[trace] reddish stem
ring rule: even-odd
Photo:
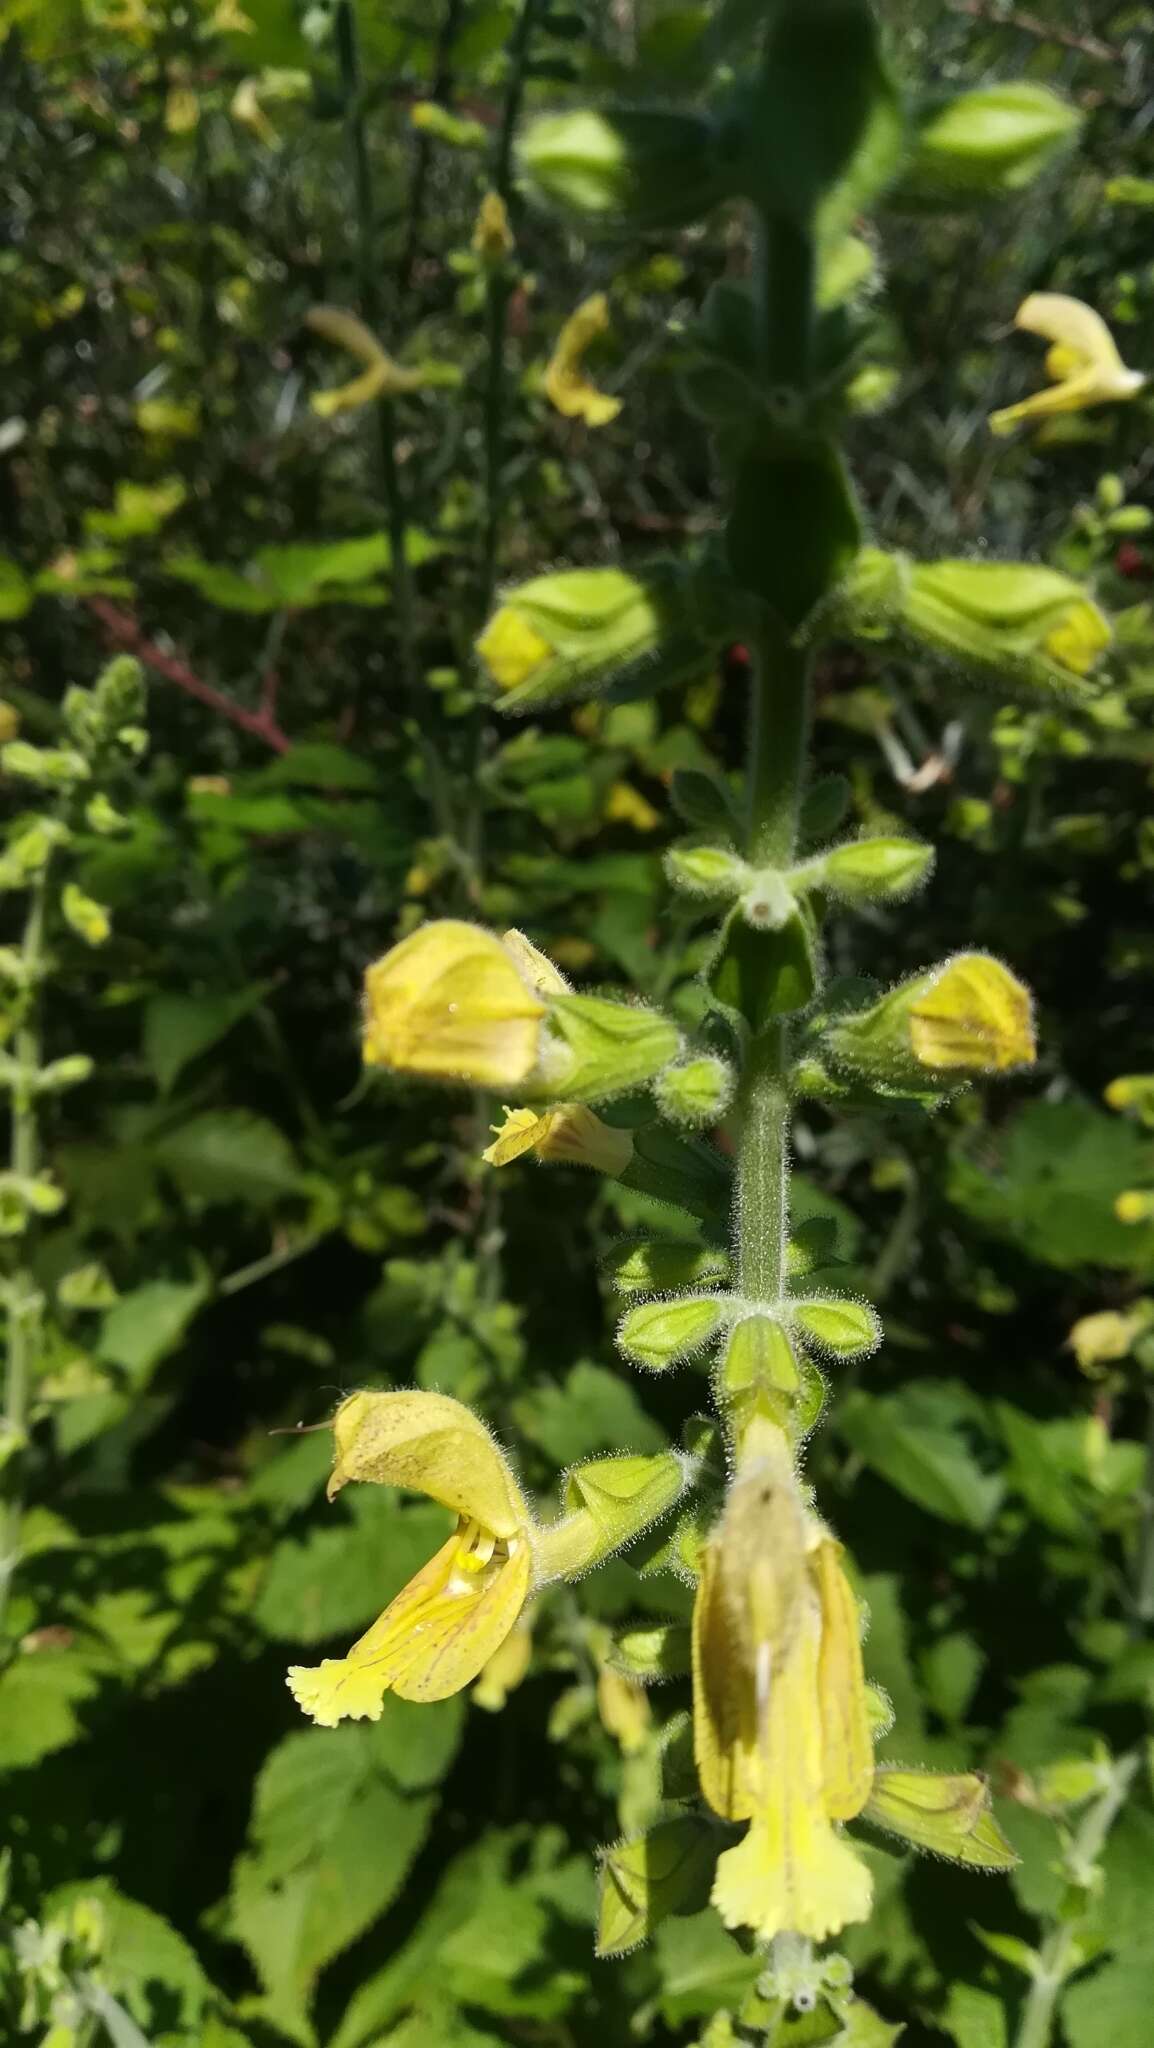
[[[173,684],[239,729],[256,738],[278,753],[288,752],[292,742],[277,720],[276,706],[279,677],[271,669],[263,679],[260,709],[249,711],[195,673],[186,662],[149,639],[132,615],[100,596],[86,599],[88,607],[118,646],[132,653],[147,667]]]

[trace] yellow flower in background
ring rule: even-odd
[[[1118,1221],[1127,1224],[1135,1224],[1154,1220],[1154,1191],[1125,1190],[1116,1197],[1113,1210]]]
[[[1125,366],[1108,326],[1096,311],[1076,298],[1054,293],[1033,293],[1024,300],[1015,316],[1015,326],[1051,342],[1044,362],[1051,386],[989,416],[989,425],[995,434],[1009,433],[1020,421],[1046,418],[1135,397],[1147,382],[1146,376]]]
[[[445,1698],[471,1683],[499,1650],[519,1622],[531,1580],[530,1512],[506,1459],[476,1417],[459,1402],[434,1392],[356,1393],[342,1404],[335,1418],[336,1457],[327,1492],[330,1499],[349,1481],[364,1480],[407,1488],[441,1503],[458,1514],[457,1529],[343,1659],[326,1659],[317,1667],[291,1667],[287,1682],[302,1709],[321,1726],[332,1727],[345,1718],[379,1719],[386,1693],[417,1702]]]
[[[402,1072],[496,1088],[515,1087],[526,1080],[537,1062],[546,1007],[513,950],[489,930],[458,920],[436,920],[421,927],[366,970],[363,1056],[366,1064],[383,1066]]]
[[[654,830],[661,821],[661,815],[643,794],[627,781],[619,780],[612,784],[607,793],[603,814],[607,821],[631,825],[636,830],[646,832]]]
[[[911,1048],[920,1064],[935,1071],[991,1072],[1033,1062],[1037,1051],[1029,990],[999,961],[983,953],[957,954],[914,1000],[908,1013]]]
[[[482,198],[471,237],[471,249],[486,266],[496,266],[506,261],[514,252],[515,243],[505,202],[498,192],[489,189]]]
[[[532,1660],[532,1629],[529,1609],[524,1609],[508,1635],[484,1665],[472,1692],[472,1700],[486,1711],[497,1712],[503,1708],[510,1693],[519,1688],[529,1671]]]
[[[362,374],[343,385],[313,394],[310,403],[313,411],[323,418],[360,406],[382,397],[394,397],[420,389],[424,381],[421,372],[405,369],[394,361],[359,317],[330,305],[319,305],[309,309],[304,324],[323,338],[344,349],[365,366]]]
[[[750,1822],[745,1838],[719,1858],[712,1899],[727,1926],[752,1928],[760,1941],[787,1930],[818,1941],[869,1915],[872,1893],[870,1872],[834,1825],[861,1812],[873,1780],[872,1746],[856,1604],[840,1562],[841,1548],[804,1510],[787,1440],[771,1423],[758,1421],[746,1434],[740,1466],[720,1525],[704,1552],[693,1623],[694,1746],[702,1790],[711,1807],[725,1820]]]
[[[1127,1312],[1101,1311],[1080,1318],[1069,1330],[1065,1345],[1074,1352],[1079,1369],[1091,1377],[1100,1376],[1097,1368],[1128,1357],[1137,1338],[1148,1327],[1150,1316],[1148,1304],[1141,1302]]]
[[[600,391],[583,371],[583,360],[590,346],[610,329],[608,302],[604,293],[597,293],[584,300],[563,326],[545,374],[545,391],[554,407],[566,417],[581,418],[592,428],[610,423],[621,411],[621,401]]]
[[[506,1109],[503,1124],[493,1127],[495,1141],[481,1155],[486,1162],[500,1168],[532,1151],[543,1162],[587,1166],[610,1177],[621,1177],[633,1156],[633,1141],[628,1131],[612,1128],[583,1104],[561,1104],[540,1113],[528,1108]]]

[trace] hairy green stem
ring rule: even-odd
[[[5,1473],[5,1498],[0,1531],[0,1625],[4,1618],[13,1575],[18,1565],[23,1507],[22,1472],[23,1444],[26,1437],[41,1299],[32,1273],[22,1264],[9,1282],[4,1420],[9,1452]],[[43,965],[48,878],[48,862],[33,880],[21,945],[25,1008],[14,1039],[14,1052],[22,1077],[12,1095],[10,1169],[21,1180],[33,1180],[40,1167],[40,1139],[34,1080],[42,1063],[40,1015],[40,983]]]
[[[1075,1912],[1054,1926],[1042,1945],[1037,1970],[1027,1994],[1014,2048],[1050,2048],[1057,2002],[1061,1989],[1077,1963],[1080,1938],[1084,1932],[1085,1914]],[[1067,1853],[1066,1863],[1076,1884],[1090,1896],[1093,1871],[1109,1833],[1127,1797],[1142,1760],[1137,1753],[1120,1757],[1113,1767],[1109,1783],[1085,1815]]]
[[[743,1295],[759,1301],[776,1302],[783,1289],[788,1228],[788,1171],[790,1104],[788,1081],[790,1049],[788,1021],[777,1018],[752,1039],[747,1052],[738,1098],[736,1123],[738,1131],[737,1220],[739,1283]],[[808,664],[780,627],[767,621],[761,636],[754,675],[748,772],[748,843],[750,860],[760,866],[783,866],[794,856],[804,775],[808,718]]]

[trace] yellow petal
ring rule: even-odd
[[[629,824],[637,830],[647,832],[655,829],[661,821],[660,813],[639,790],[626,781],[620,780],[610,786],[605,802],[604,815],[608,821]]]
[[[528,1508],[506,1459],[479,1419],[464,1404],[438,1392],[357,1392],[342,1403],[334,1418],[335,1458],[327,1493],[331,1500],[349,1481],[367,1481],[405,1488],[435,1500],[504,1540],[523,1533],[529,1522]]]
[[[343,1660],[325,1660],[318,1668],[291,1667],[287,1680],[297,1702],[319,1725],[332,1727],[345,1718],[378,1719],[387,1691],[407,1700],[426,1702],[444,1698],[470,1684],[516,1624],[529,1587],[530,1561],[527,1539],[515,1539],[478,1572],[463,1563],[462,1534],[459,1530],[406,1586]]]
[[[711,1542],[704,1551],[694,1606],[692,1643],[694,1756],[702,1793],[713,1810],[726,1820],[746,1820],[753,1810],[757,1779],[757,1735],[755,1693],[732,1656],[731,1635],[722,1601],[718,1597],[717,1546]]]
[[[822,1610],[818,1678],[824,1760],[823,1769],[825,1810],[830,1819],[851,1819],[860,1812],[869,1794],[874,1766],[870,1716],[860,1646],[860,1620],[856,1601],[841,1564],[842,1547],[828,1537],[819,1544],[812,1561]]]
[[[510,605],[501,605],[475,643],[476,651],[492,682],[501,690],[513,689],[525,682],[554,652],[549,642]]]
[[[472,1693],[473,1700],[486,1711],[495,1712],[503,1708],[510,1692],[518,1688],[528,1673],[532,1659],[532,1630],[527,1610],[523,1611],[510,1633],[484,1665]]]
[[[499,1167],[509,1164],[536,1148],[548,1127],[552,1112],[546,1112],[543,1116],[528,1108],[507,1109],[501,1126],[493,1126],[494,1142],[484,1150],[481,1156],[486,1163]]]
[[[582,302],[562,328],[545,375],[545,391],[555,408],[565,416],[583,418],[590,427],[608,424],[621,412],[621,401],[601,392],[583,372],[582,363],[587,349],[609,329],[608,303],[605,294],[597,293]]]
[[[1015,316],[1015,324],[1019,329],[1036,335],[1066,350],[1081,362],[1108,371],[1124,371],[1125,367],[1109,328],[1097,311],[1076,297],[1056,293],[1032,293],[1020,305]]]
[[[364,1060],[413,1074],[459,1080],[496,1088],[516,1086],[526,1079],[536,1063],[545,1008],[525,982],[508,950],[493,933],[461,921],[439,920],[422,927],[369,968],[366,975],[367,1012],[364,1043]]]
[[[964,1069],[990,1071],[1033,1062],[1036,1049],[1029,992],[1002,964],[988,955],[975,953],[956,956],[913,1006],[909,1023],[911,1046],[918,1061],[932,1070]]]
[[[804,1616],[788,1658],[769,1688],[760,1740],[761,1774],[752,1826],[743,1841],[720,1857],[711,1898],[728,1927],[750,1926],[762,1941],[786,1930],[819,1941],[850,1923],[868,1918],[872,1893],[870,1873],[849,1844],[836,1833],[824,1808],[822,1728],[816,1711],[821,1623],[815,1602]]]

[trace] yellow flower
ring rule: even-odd
[[[1114,1214],[1119,1221],[1130,1225],[1154,1220],[1154,1191],[1125,1190],[1116,1197],[1114,1205]]]
[[[605,294],[597,293],[584,300],[563,326],[545,374],[545,391],[555,408],[565,416],[584,419],[591,428],[607,424],[621,413],[621,401],[600,391],[584,373],[582,366],[587,349],[609,329],[608,303]]]
[[[369,968],[365,978],[366,1004],[363,1055],[366,1063],[413,1074],[500,1088],[523,1084],[537,1063],[546,1008],[513,950],[489,931],[459,920],[436,920],[421,927]]]
[[[393,397],[419,389],[424,381],[420,371],[404,369],[391,358],[377,339],[359,318],[344,310],[329,305],[319,305],[309,309],[304,323],[313,331],[345,350],[365,366],[362,374],[341,386],[313,394],[310,402],[313,411],[323,418],[360,406],[382,397]]]
[[[618,780],[609,787],[603,813],[607,821],[628,824],[638,831],[647,832],[654,830],[661,821],[660,814],[644,795],[626,780]]]
[[[1079,1368],[1090,1377],[1099,1376],[1098,1367],[1123,1359],[1129,1355],[1136,1339],[1147,1326],[1150,1318],[1145,1304],[1139,1302],[1130,1312],[1102,1311],[1082,1317],[1071,1328],[1065,1341],[1074,1354]]]
[[[1039,419],[1133,398],[1145,387],[1146,376],[1125,366],[1107,325],[1096,311],[1076,298],[1054,293],[1033,293],[1022,302],[1015,317],[1016,327],[1041,336],[1051,343],[1044,362],[1051,387],[990,415],[989,425],[996,434],[1009,433],[1019,421]]]
[[[804,1511],[786,1438],[772,1424],[760,1421],[747,1430],[741,1463],[720,1527],[705,1549],[694,1612],[694,1729],[696,1762],[704,1796],[724,1820],[751,1822],[745,1837],[719,1858],[712,1899],[728,1927],[749,1926],[763,1942],[786,1930],[820,1941],[868,1915],[871,1903],[870,1872],[834,1826],[862,1811],[873,1779],[873,1757],[856,1604],[840,1563],[841,1547]]]
[[[388,1691],[408,1700],[430,1701],[448,1697],[473,1681],[517,1626],[531,1581],[530,1512],[509,1466],[481,1423],[459,1402],[434,1392],[356,1393],[343,1403],[335,1418],[336,1457],[328,1488],[330,1499],[351,1479],[406,1486],[457,1512],[457,1529],[343,1659],[326,1659],[317,1667],[291,1667],[287,1681],[300,1706],[320,1725],[331,1727],[346,1718],[378,1719]]]
[[[509,1694],[520,1686],[529,1672],[532,1660],[532,1629],[528,1610],[524,1610],[509,1634],[485,1664],[473,1689],[472,1698],[477,1705],[490,1712],[499,1712],[504,1706]]]
[[[633,1157],[633,1140],[628,1132],[608,1125],[583,1104],[562,1104],[539,1113],[529,1108],[506,1109],[503,1124],[493,1127],[495,1141],[481,1154],[485,1162],[500,1168],[531,1151],[543,1162],[588,1166],[610,1177],[621,1177]]]

